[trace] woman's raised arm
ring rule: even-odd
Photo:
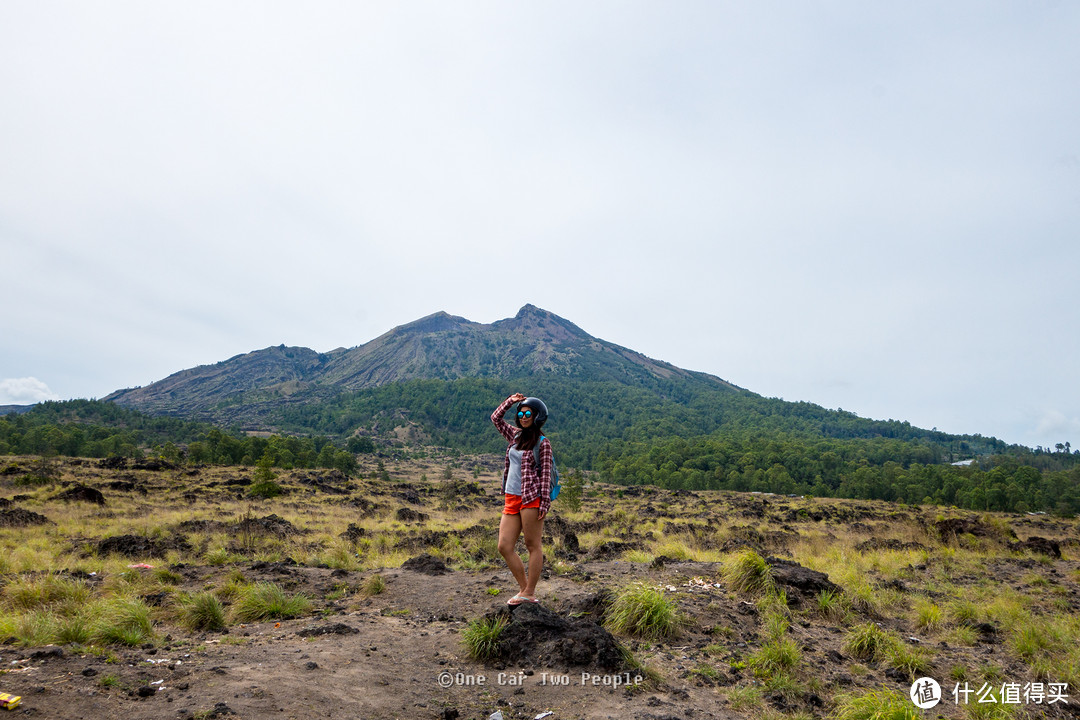
[[[512,395],[502,402],[496,410],[491,414],[491,420],[505,439],[509,442],[513,442],[516,437],[516,433],[515,428],[509,425],[504,418],[505,412],[515,403],[525,399],[524,395],[517,393]]]

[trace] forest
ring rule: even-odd
[[[501,453],[504,442],[488,421],[491,410],[506,396],[522,388],[546,399],[552,414],[544,432],[552,440],[560,466],[592,472],[600,480],[623,485],[651,485],[680,490],[729,490],[934,504],[977,510],[1053,513],[1070,516],[1080,512],[1080,454],[1064,443],[1053,451],[1006,444],[991,437],[953,435],[920,429],[899,421],[876,421],[806,403],[790,403],[748,394],[709,390],[681,381],[647,387],[536,376],[512,381],[484,378],[409,381],[343,394],[321,403],[288,406],[278,411],[276,432],[268,436],[171,417],[150,416],[110,403],[86,400],[42,403],[27,413],[0,417],[0,454],[68,455],[92,457],[157,455],[174,462],[252,466],[261,461],[283,468],[335,468],[352,473],[358,453],[424,452],[421,445],[466,453]],[[415,428],[423,440],[414,447],[405,446],[393,432],[404,424]]]

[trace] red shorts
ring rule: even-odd
[[[521,509],[528,508],[538,508],[540,504],[540,499],[539,497],[528,503],[523,505],[521,496],[509,494],[505,494],[505,503],[503,513],[511,515],[519,514]]]

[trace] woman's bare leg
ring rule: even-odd
[[[498,545],[498,550],[503,557],[523,594],[527,586],[527,580],[524,565],[514,549],[522,529],[522,521],[520,515],[503,514],[501,518]]]
[[[520,511],[522,528],[524,536],[524,542],[529,553],[527,584],[522,587],[521,595],[527,597],[534,597],[536,586],[541,576],[543,565],[542,536],[543,530],[543,520],[538,518],[539,510],[535,508],[527,508]]]

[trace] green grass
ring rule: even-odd
[[[832,717],[838,720],[920,720],[922,716],[919,710],[908,697],[896,692],[883,691],[881,692],[872,692],[862,695],[846,695],[838,698],[836,710]]]
[[[815,599],[815,608],[822,617],[830,621],[836,622],[841,620],[848,614],[848,609],[842,593],[825,590],[821,590]]]
[[[380,574],[375,574],[366,580],[361,589],[362,595],[371,596],[380,594],[385,590],[386,586],[384,578]]]
[[[462,632],[462,641],[470,658],[480,661],[484,661],[494,658],[498,653],[501,644],[500,637],[508,622],[507,616],[501,615],[494,618],[481,618],[471,621]]]
[[[761,556],[751,549],[744,549],[724,564],[722,573],[725,580],[734,591],[746,594],[755,594],[764,593],[773,588],[774,583],[769,565]]]
[[[53,574],[48,574],[38,577],[21,577],[12,581],[3,588],[3,598],[10,607],[17,610],[29,610],[67,602],[80,605],[89,601],[92,591],[85,582]]]
[[[73,643],[86,644],[92,641],[94,632],[93,621],[88,612],[82,611],[72,615],[58,617],[56,627],[56,642],[63,644]]]
[[[172,585],[180,584],[183,580],[182,575],[166,568],[159,568],[154,571],[153,575],[157,581],[163,584]]]
[[[799,646],[793,639],[786,637],[771,640],[748,658],[749,666],[756,676],[767,678],[771,678],[789,671],[797,665],[801,658],[801,652]]]
[[[707,663],[699,663],[697,667],[691,670],[690,672],[710,680],[714,681],[720,678],[720,672],[714,667]]]
[[[782,614],[771,612],[764,616],[763,625],[766,637],[770,640],[778,640],[784,637],[790,626],[788,619]]]
[[[763,704],[763,692],[760,686],[754,685],[744,685],[733,688],[727,692],[727,698],[730,705],[734,711],[739,712],[761,707]]]
[[[986,703],[971,702],[963,706],[964,710],[964,717],[973,720],[1006,720],[1015,716],[1015,705],[1000,703],[1002,702]]]
[[[218,631],[226,628],[225,610],[220,600],[211,592],[201,592],[179,598],[180,606],[180,618],[183,625],[193,631],[207,630],[212,631]]]
[[[944,621],[944,614],[941,608],[936,604],[926,601],[920,601],[916,607],[916,626],[919,628],[928,632],[936,632],[942,628]]]
[[[651,640],[655,640],[672,637],[677,634],[682,623],[674,602],[668,599],[660,589],[637,582],[620,591],[606,613],[604,624],[610,631]]]
[[[15,617],[10,633],[14,640],[20,644],[27,646],[49,645],[55,642],[57,634],[57,624],[55,615],[45,610],[32,610]]]
[[[932,667],[929,652],[922,648],[908,646],[898,641],[886,651],[887,662],[891,667],[908,675],[911,680],[930,673]]]
[[[280,484],[273,480],[262,480],[253,482],[249,487],[248,494],[253,497],[257,497],[265,499],[270,499],[279,496],[284,493],[284,489]]]
[[[953,621],[962,625],[974,625],[978,620],[978,608],[974,603],[966,600],[956,600],[950,607],[949,614]]]
[[[151,640],[153,636],[153,627],[150,608],[141,600],[134,598],[121,597],[102,601],[99,606],[96,620],[93,625],[93,636],[95,641],[105,644],[119,644],[133,646],[140,645]]]
[[[206,563],[211,566],[221,566],[236,562],[241,559],[223,547],[219,547],[207,552],[204,556]]]
[[[288,595],[276,584],[268,582],[259,582],[243,587],[237,595],[233,607],[233,613],[236,619],[242,622],[255,622],[273,619],[287,619],[301,616],[310,610],[312,601],[303,595]]]
[[[871,660],[885,657],[890,650],[898,644],[898,640],[875,623],[869,622],[851,629],[845,641],[845,647],[847,651],[857,658],[865,660]]]

